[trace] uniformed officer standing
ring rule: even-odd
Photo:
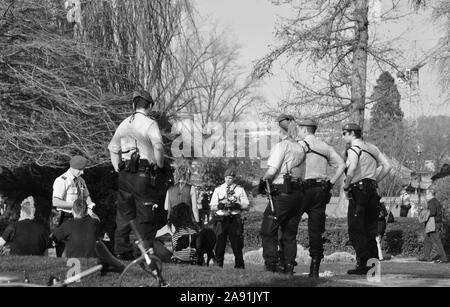
[[[210,204],[211,209],[214,213],[215,225],[215,230],[217,239],[215,249],[215,254],[218,266],[223,266],[227,238],[229,238],[235,259],[235,268],[241,269],[245,268],[243,256],[243,226],[241,218],[241,210],[248,210],[249,202],[245,190],[240,186],[234,183],[236,175],[236,171],[232,169],[227,169],[224,175],[225,179],[225,183],[215,189],[212,196]]]
[[[319,271],[320,263],[323,258],[323,242],[322,235],[325,230],[326,210],[326,206],[329,202],[331,197],[331,191],[334,185],[344,172],[345,168],[345,162],[336,152],[333,148],[315,136],[318,125],[314,120],[308,119],[303,119],[298,122],[299,130],[300,144],[304,147],[306,154],[304,181],[303,184],[305,195],[301,214],[306,212],[308,216],[309,249],[311,258],[310,277],[319,277]],[[328,178],[327,169],[329,165],[337,168],[332,178]]]
[[[376,238],[378,225],[379,207],[378,208],[379,199],[377,191],[377,185],[390,171],[391,167],[387,159],[376,146],[362,140],[362,129],[356,124],[351,123],[343,126],[343,138],[346,143],[350,143],[351,147],[347,151],[347,167],[346,178],[344,184],[344,190],[349,200],[348,216],[349,238],[355,250],[357,262],[355,269],[348,271],[348,274],[363,275],[368,273],[367,261],[372,258],[378,258],[378,252],[376,242]],[[383,167],[377,176],[377,171],[378,166]]]
[[[157,215],[164,205],[164,198],[167,188],[161,179],[164,162],[164,153],[162,137],[157,122],[149,116],[154,103],[153,99],[147,91],[133,93],[133,107],[134,113],[123,121],[117,129],[108,147],[111,155],[111,161],[115,171],[119,173],[118,184],[118,194],[115,239],[115,252],[117,257],[124,260],[133,259],[132,250],[129,237],[131,229],[129,225],[130,220],[136,219],[136,225],[144,241],[145,249],[151,248],[158,228]]]
[[[57,226],[61,226],[64,221],[73,218],[72,212],[73,204],[77,199],[82,199],[88,204],[88,214],[92,217],[97,218],[93,211],[92,211],[96,204],[91,199],[89,191],[84,180],[81,176],[84,174],[84,170],[87,164],[87,159],[81,156],[73,156],[70,161],[70,168],[63,174],[55,179],[53,186],[52,202],[59,215]],[[64,251],[65,246],[64,243],[56,243],[56,256],[61,257]]]
[[[297,125],[291,115],[280,115],[277,120],[282,134],[282,138],[281,142],[275,145],[271,152],[267,163],[269,168],[262,179],[264,181],[269,180],[273,185],[272,200],[273,198],[275,212],[272,212],[270,204],[265,211],[261,228],[261,233],[263,249],[263,255],[266,270],[274,272],[278,271],[292,275],[294,267],[296,264],[295,260],[297,253],[297,246],[296,237],[301,216],[300,212],[304,195],[301,186],[301,165],[304,161],[305,157],[305,152],[302,146],[296,141],[297,137]],[[279,258],[278,250],[279,246],[282,248],[281,254]],[[281,229],[281,237],[279,241],[279,229]]]

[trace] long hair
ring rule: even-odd
[[[194,222],[194,218],[193,214],[192,209],[188,204],[184,203],[180,203],[172,208],[171,213],[169,219],[169,226],[173,225],[174,226],[176,231],[182,228],[190,228],[196,230],[198,230],[198,226]]]
[[[287,124],[284,123],[280,124],[280,126],[285,134],[290,140],[295,141],[297,140],[298,136],[298,127],[296,122],[292,120]]]
[[[188,161],[184,160],[182,160],[175,166],[174,177],[175,183],[179,183],[182,180],[186,182],[189,182],[191,177],[191,174],[192,172]]]

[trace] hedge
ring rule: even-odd
[[[383,250],[385,254],[404,257],[417,257],[421,256],[424,236],[423,226],[414,218],[402,218],[396,217],[394,223],[388,224],[385,236],[383,240]],[[349,241],[347,223],[346,219],[330,219],[326,220],[326,230],[323,236],[325,253],[327,255],[337,252],[348,252],[354,254],[354,250]],[[258,249],[262,246],[259,232],[262,218],[262,213],[252,212],[246,215],[244,235],[244,245],[246,251],[251,250]],[[309,246],[309,242],[307,228],[307,220],[300,222],[297,238],[297,242],[307,249]],[[442,239],[447,252],[450,253],[450,228],[447,223],[444,227]]]

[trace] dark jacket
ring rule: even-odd
[[[63,224],[54,231],[54,237],[57,242],[65,242],[65,253],[67,258],[96,258],[95,250],[95,246],[100,234],[100,228],[98,222],[89,216],[79,219],[73,219],[65,221]]]
[[[435,198],[434,198],[428,201],[428,208],[430,211],[430,217],[435,217],[435,223],[442,223],[442,217],[443,215],[442,210],[442,206],[439,201]]]
[[[49,231],[45,224],[37,220],[26,219],[21,221],[11,223],[5,230],[2,235],[3,239],[10,244],[10,255],[27,256],[42,256],[46,250],[49,242]]]

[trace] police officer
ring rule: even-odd
[[[241,211],[248,209],[249,203],[245,190],[240,186],[234,183],[237,172],[233,169],[227,169],[224,175],[225,179],[225,183],[215,189],[212,196],[210,204],[211,209],[214,213],[215,225],[215,230],[217,239],[215,249],[215,254],[218,266],[223,267],[223,264],[227,238],[229,238],[235,259],[235,268],[240,269],[245,269],[243,254],[243,226],[241,218]]]
[[[329,202],[331,197],[331,190],[336,182],[341,176],[345,169],[345,162],[336,152],[333,148],[315,136],[318,125],[314,120],[308,119],[303,119],[298,122],[300,142],[306,153],[306,159],[304,165],[305,171],[303,184],[305,196],[301,213],[302,215],[305,211],[308,215],[308,229],[311,261],[310,272],[310,277],[319,277],[319,271],[320,263],[323,258],[323,242],[322,235],[325,230],[326,210],[326,206]],[[337,168],[333,175],[329,179],[327,171],[329,165]]]
[[[275,272],[282,272],[291,275],[294,273],[295,260],[297,252],[297,246],[296,237],[301,216],[300,211],[302,207],[303,193],[301,186],[301,165],[305,158],[305,152],[302,146],[296,141],[297,137],[297,124],[292,116],[283,114],[277,118],[280,128],[282,136],[282,140],[272,148],[267,164],[269,168],[262,179],[262,183],[267,180],[272,183],[272,196],[275,213],[269,205],[265,211],[261,228],[261,233],[263,249],[263,256],[265,263],[265,270]],[[278,254],[278,247],[281,247],[282,256]],[[279,241],[279,229],[281,233]]]
[[[362,129],[357,124],[351,123],[343,126],[343,138],[346,143],[350,143],[350,147],[347,151],[347,167],[346,176],[344,184],[344,190],[349,201],[348,216],[349,238],[355,250],[357,262],[355,269],[348,271],[348,274],[360,275],[364,275],[368,273],[367,261],[372,258],[378,258],[378,253],[376,239],[378,224],[379,209],[378,205],[379,201],[379,197],[377,191],[377,183],[384,179],[391,169],[389,162],[376,146],[367,142],[362,139]],[[380,165],[382,168],[377,176],[377,169]]]
[[[65,221],[73,218],[72,211],[73,203],[78,199],[84,199],[88,206],[88,213],[90,216],[98,219],[92,210],[95,206],[95,202],[92,202],[88,188],[83,178],[81,177],[84,173],[87,163],[87,159],[81,156],[73,156],[70,161],[70,168],[64,173],[55,179],[53,186],[52,202],[54,207],[58,212],[59,218],[58,216],[57,226],[60,226]],[[65,246],[64,243],[56,243],[56,253],[57,257],[61,257],[64,251]]]
[[[147,91],[133,92],[133,114],[124,120],[117,129],[108,147],[110,152],[112,165],[118,174],[118,192],[115,240],[115,252],[118,259],[129,260],[133,259],[132,248],[129,237],[131,229],[129,225],[130,220],[135,219],[137,228],[143,238],[146,249],[153,247],[153,242],[159,226],[158,221],[159,211],[164,209],[164,198],[167,188],[161,179],[164,162],[164,153],[162,137],[157,122],[149,115],[155,102]]]

